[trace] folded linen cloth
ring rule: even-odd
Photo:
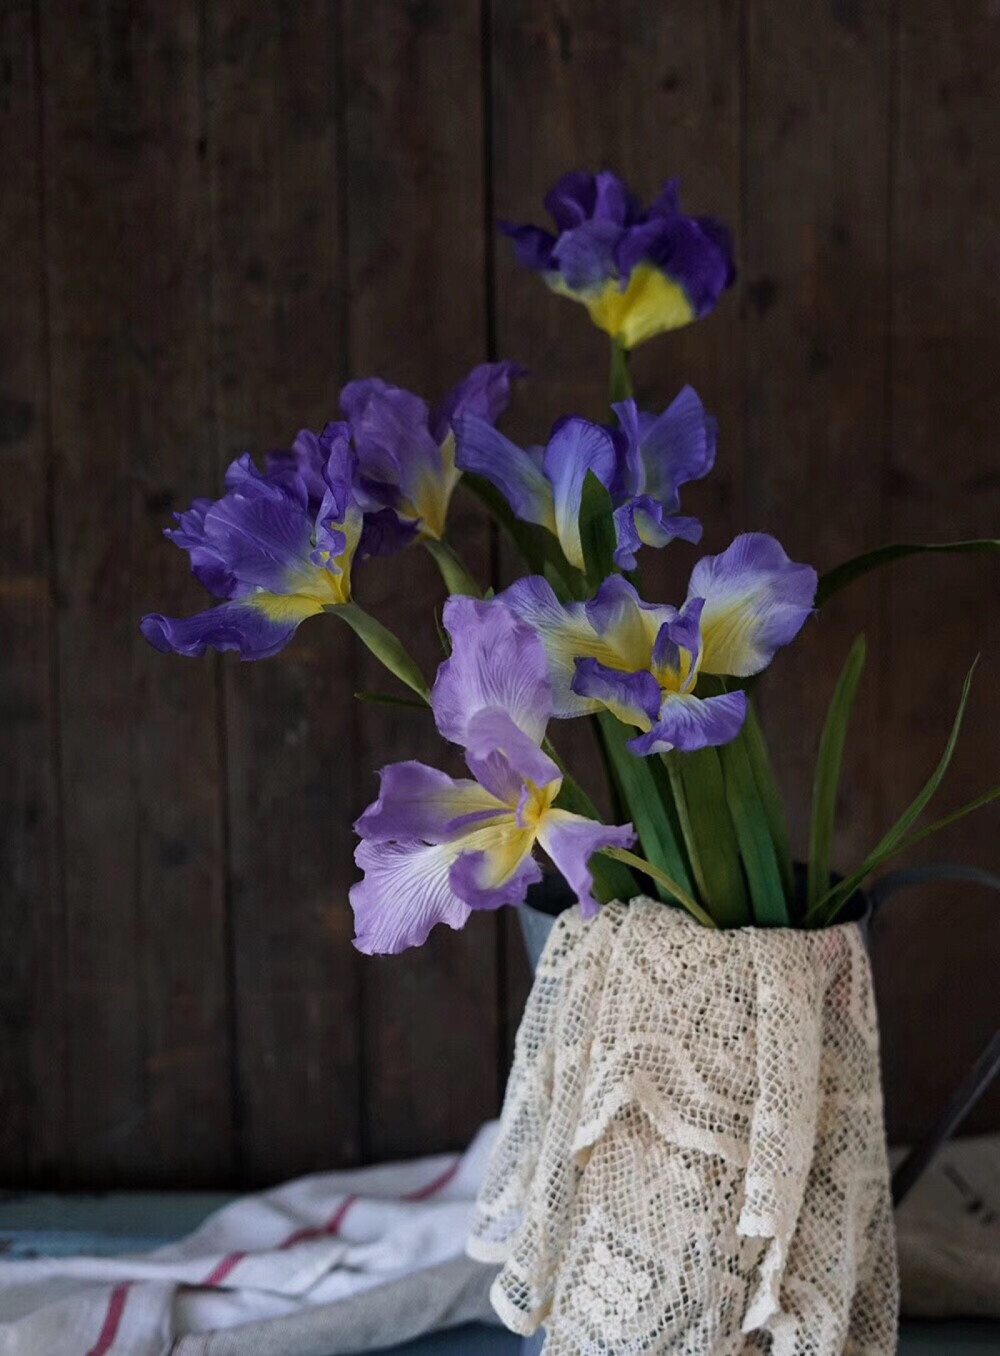
[[[475,1197],[495,1135],[495,1125],[486,1125],[466,1152],[348,1172],[312,1175],[236,1201],[213,1214],[187,1239],[147,1252],[118,1257],[43,1258],[0,1263],[0,1356],[206,1356],[234,1352],[306,1356],[372,1349],[485,1315],[489,1271],[471,1266],[463,1256]],[[235,1330],[230,1344],[220,1339],[222,1330]]]

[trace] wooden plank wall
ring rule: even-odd
[[[428,725],[351,699],[380,680],[337,623],[312,623],[280,658],[254,665],[162,659],[137,634],[138,615],[202,605],[180,555],[159,536],[172,510],[213,489],[234,454],[278,446],[332,416],[344,380],[376,373],[434,398],[485,357],[515,356],[535,371],[510,418],[512,434],[538,439],[559,413],[600,414],[607,353],[581,313],[517,270],[493,219],[538,217],[543,191],[567,167],[613,165],[648,194],[666,174],[681,173],[689,206],[728,218],[738,236],[741,282],[711,320],[641,350],[635,368],[641,400],[658,409],[689,379],[721,420],[719,470],[687,497],[715,550],[739,527],[766,528],[820,567],[882,539],[1000,535],[998,430],[1000,13],[982,0],[782,0],[612,0],[352,0],[262,5],[245,0],[8,0],[0,9],[0,460],[0,1180],[4,1185],[229,1184],[461,1144],[497,1108],[527,977],[511,918],[485,918],[402,959],[363,961],[350,947],[351,822],[373,793],[375,767],[392,758],[441,756]],[[968,662],[983,651],[967,731],[940,806],[955,805],[998,777],[999,566],[960,560],[902,567],[846,596],[775,669],[763,709],[801,843],[818,725],[846,645],[863,627],[872,653],[848,757],[838,852],[856,857],[937,759]],[[1000,912],[975,891],[938,889],[894,906],[875,943],[891,1127],[898,1137],[918,1134],[997,1019]],[[413,648],[429,667],[437,645],[427,616],[442,594],[430,562],[413,553],[366,571],[360,588],[369,606],[402,631],[422,618]],[[996,867],[997,813],[986,812],[925,853]],[[483,576],[508,564],[470,504],[456,502],[457,543]],[[681,587],[691,554],[678,546],[649,575],[664,598]],[[994,1094],[975,1124],[1000,1128],[1000,1096]]]

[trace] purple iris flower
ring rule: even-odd
[[[194,616],[178,620],[154,613],[142,618],[141,631],[154,648],[191,657],[203,655],[207,648],[238,651],[243,659],[265,658],[284,648],[303,619],[351,601],[351,565],[361,532],[361,514],[352,487],[355,465],[347,425],[330,425],[316,442],[323,460],[318,480],[313,484],[293,460],[278,459],[262,474],[248,453],[232,463],[226,475],[226,492],[220,500],[197,499],[188,511],[175,515],[179,526],[164,534],[189,553],[193,575],[222,603]]]
[[[355,945],[364,953],[396,953],[423,942],[437,923],[462,928],[473,911],[520,903],[542,872],[531,854],[537,842],[574,889],[585,917],[597,911],[588,859],[606,846],[629,847],[635,840],[631,825],[609,827],[553,806],[563,781],[557,766],[541,747],[554,702],[541,638],[502,604],[453,595],[445,605],[444,624],[453,642],[451,657],[441,665],[430,700],[439,733],[463,748],[471,778],[455,779],[418,761],[392,764],[382,770],[379,796],[354,825],[362,840],[355,855],[365,877],[349,892],[356,922]]]
[[[517,518],[542,525],[557,536],[567,560],[579,569],[584,565],[578,522],[584,479],[592,470],[612,496],[617,540],[615,563],[622,569],[635,569],[637,549],[643,544],[660,547],[677,538],[697,543],[703,531],[697,519],[680,515],[679,487],[708,474],[715,461],[717,427],[693,389],[686,386],[661,415],[641,414],[631,398],[613,407],[619,424],[612,430],[577,417],[558,421],[546,449],[521,449],[476,414],[463,414],[455,423],[458,468],[484,476],[503,493]]]
[[[501,224],[501,229],[515,241],[518,260],[523,266],[542,273],[552,290],[585,304],[595,324],[629,349],[658,333],[681,327],[711,312],[735,277],[730,236],[724,225],[710,216],[690,217],[680,210],[678,180],[668,180],[648,208],[643,207],[627,185],[609,170],[598,173],[575,172],[567,174],[546,194],[545,205],[556,223],[554,232],[532,225]]]
[[[365,531],[361,545],[361,555],[391,554],[419,535],[437,539],[443,538],[450,499],[461,474],[456,468],[452,423],[462,414],[473,414],[492,424],[509,405],[512,380],[525,374],[517,363],[506,361],[479,365],[431,412],[426,402],[414,394],[375,378],[350,382],[341,393],[341,409],[348,422],[357,458],[356,492],[365,514]],[[298,455],[315,456],[309,447]]]
[[[533,576],[518,581],[498,596],[508,609],[538,634],[546,650],[553,693],[553,714],[562,719],[607,709],[623,722],[641,730],[628,746],[640,756],[677,749],[687,751],[730,742],[740,732],[747,712],[743,690],[702,698],[694,693],[699,674],[746,677],[763,670],[780,647],[790,643],[814,608],[817,574],[810,566],[792,562],[774,537],[757,533],[738,536],[722,554],[701,559],[692,571],[687,599],[682,608],[644,603],[630,583],[616,574],[605,581],[590,602],[561,604],[545,578]]]

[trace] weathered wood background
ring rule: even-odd
[[[161,658],[140,639],[139,614],[201,607],[183,557],[159,535],[172,510],[213,489],[234,454],[287,444],[298,428],[325,422],[347,377],[377,373],[433,397],[488,355],[518,357],[534,370],[507,428],[538,437],[561,412],[599,413],[607,354],[582,312],[517,271],[493,219],[538,217],[543,190],[567,167],[613,165],[644,191],[680,172],[688,206],[727,217],[738,235],[741,281],[711,320],[645,347],[636,360],[640,396],[658,409],[689,379],[721,418],[719,471],[686,498],[715,550],[739,527],[767,528],[820,567],[887,538],[943,539],[1000,532],[1000,183],[1000,7],[992,0],[662,0],[317,0],[264,4],[256,0],[4,0],[0,8],[0,459],[0,1179],[6,1184],[229,1184],[459,1144],[497,1107],[527,978],[511,920],[484,917],[400,960],[362,960],[350,948],[351,821],[374,792],[374,768],[392,757],[436,755],[427,726],[350,700],[376,677],[335,621],[310,623],[283,656],[257,665]],[[951,807],[998,778],[998,565],[963,559],[903,566],[848,593],[773,670],[764,707],[800,840],[819,723],[849,640],[864,627],[873,655],[850,745],[838,856],[847,863],[868,846],[937,760],[970,658],[984,652],[965,734],[940,807]],[[894,906],[876,942],[891,1125],[898,1136],[918,1133],[997,1020],[1000,909],[974,891],[938,889]],[[441,591],[429,561],[417,551],[365,574],[366,600],[393,626],[421,626],[413,647],[429,666],[437,646],[428,616]],[[997,813],[988,811],[934,847],[935,854],[998,867]],[[474,510],[458,511],[459,545],[485,575],[496,551]],[[692,555],[679,546],[658,583],[675,588]],[[977,1124],[1000,1124],[996,1095]]]

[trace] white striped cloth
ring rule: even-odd
[[[0,1356],[206,1356],[217,1351],[311,1353],[321,1327],[324,1356],[357,1349],[360,1332],[367,1347],[383,1346],[484,1314],[490,1272],[479,1273],[463,1256],[476,1195],[497,1127],[485,1125],[464,1154],[305,1177],[225,1206],[182,1241],[148,1252],[117,1257],[46,1258],[0,1262]],[[401,1316],[390,1295],[400,1285],[408,1298]],[[428,1295],[423,1303],[413,1277],[426,1272]],[[323,1323],[301,1322],[304,1315],[323,1307]]]

